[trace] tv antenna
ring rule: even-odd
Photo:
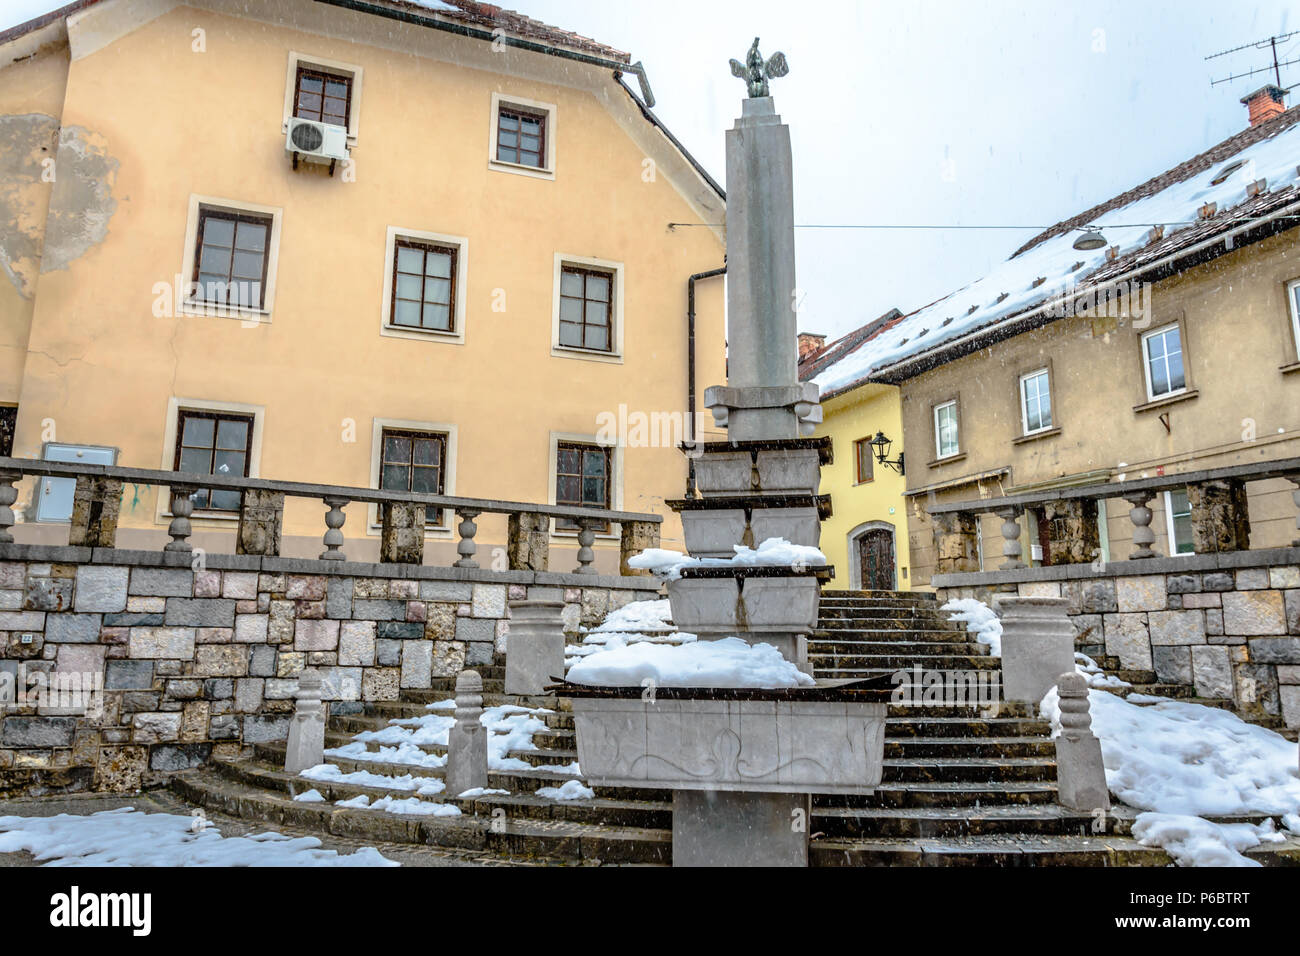
[[[1300,35],[1300,31],[1292,31],[1284,34],[1276,35],[1219,52],[1206,57],[1207,61],[1233,53],[1249,49],[1270,50],[1273,64],[1254,69],[1243,73],[1233,74],[1211,81],[1211,86],[1271,71],[1275,73],[1275,86],[1282,88],[1280,68],[1300,62],[1300,57],[1280,62],[1278,58],[1277,44],[1295,36]]]

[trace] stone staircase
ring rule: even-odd
[[[1140,845],[1128,835],[1135,811],[1117,807],[1097,834],[1092,816],[1064,809],[1056,803],[1054,748],[1047,724],[1022,704],[1000,704],[995,712],[972,705],[890,706],[883,781],[872,797],[814,797],[810,862],[819,866],[872,865],[1168,865],[1165,851]],[[284,744],[257,745],[251,756],[173,775],[172,788],[182,799],[221,814],[377,842],[423,844],[526,863],[609,864],[665,864],[671,862],[671,799],[665,790],[595,787],[595,798],[562,802],[536,793],[575,778],[544,769],[576,760],[573,721],[565,700],[504,696],[501,661],[483,669],[485,707],[506,704],[547,710],[531,751],[511,751],[530,768],[489,773],[489,787],[509,792],[462,799],[446,794],[418,798],[458,806],[461,816],[420,816],[334,805],[357,796],[409,798],[413,790],[302,778],[284,773]],[[822,596],[819,629],[809,643],[810,658],[821,677],[882,677],[919,665],[925,669],[987,672],[996,681],[998,661],[941,612],[931,595],[901,592],[828,591]],[[448,677],[427,691],[403,691],[400,701],[334,708],[327,729],[327,748],[348,744],[356,733],[383,729],[391,720],[428,714],[427,705],[452,698],[454,681]],[[441,778],[443,768],[328,757],[343,773],[361,770],[393,777]],[[292,797],[315,788],[326,802],[305,803]],[[439,755],[446,748],[425,744],[422,750]],[[1289,858],[1274,851],[1269,861]]]

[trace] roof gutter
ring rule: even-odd
[[[1010,330],[1034,319],[1057,303],[1085,293],[1094,294],[1105,291],[1208,249],[1242,233],[1258,229],[1275,220],[1295,214],[1300,208],[1300,201],[1282,207],[1272,213],[1217,234],[1192,246],[1171,253],[1156,261],[1133,269],[1097,285],[1076,287],[1074,291],[1047,299],[1031,310],[1016,316],[1005,326],[996,325],[975,330],[904,360],[884,367],[866,376],[863,380],[824,395],[823,400],[869,382],[877,382],[896,385],[929,369],[920,366],[932,361],[936,356],[987,339],[989,344],[1022,332],[1028,329]],[[1297,228],[1293,225],[1285,228]]]
[[[655,102],[645,69],[640,61],[630,64],[617,60],[592,55],[538,42],[510,36],[409,11],[358,0],[315,0],[319,3],[450,33],[469,38],[498,43],[523,50],[609,69],[618,77],[625,73],[632,73],[637,76],[643,100],[647,107],[652,107]]]

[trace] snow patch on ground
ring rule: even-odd
[[[336,801],[335,805],[348,808],[378,810],[405,815],[444,816],[461,816],[461,811],[453,804],[423,801],[414,797],[408,798],[395,798],[391,796],[385,796],[371,802],[367,795],[362,794],[347,800]]]
[[[1133,825],[1133,834],[1143,845],[1163,847],[1180,866],[1249,867],[1262,865],[1244,856],[1243,851],[1267,842],[1282,842],[1285,838],[1276,831],[1271,820],[1259,825],[1247,823],[1219,824],[1195,816],[1149,812],[1139,815]]]
[[[324,802],[325,798],[319,791],[313,788],[303,793],[301,793],[293,797],[293,800],[299,802]]]
[[[988,645],[992,656],[1001,657],[1001,645],[1002,627],[996,613],[986,603],[970,598],[953,599],[941,606],[941,610],[952,612],[949,621],[962,621],[966,623],[968,632],[974,634],[978,643]]]
[[[772,645],[764,643],[750,645],[739,637],[673,646],[641,642],[588,655],[570,668],[568,678],[571,682],[599,686],[642,686],[646,680],[659,687],[720,687],[777,688],[815,685],[813,678],[799,670]]]
[[[40,818],[0,816],[0,852],[28,851],[48,866],[222,866],[398,866],[370,846],[351,854],[341,855],[336,851],[321,849],[321,841],[314,837],[293,838],[271,831],[240,837],[223,837],[213,824],[194,831],[194,817],[160,813],[144,813],[129,807],[82,816],[64,814]]]
[[[577,780],[569,780],[559,787],[546,787],[540,788],[535,792],[540,796],[550,799],[561,800],[593,799],[595,795],[594,791]]]

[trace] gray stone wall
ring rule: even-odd
[[[658,595],[654,579],[315,561],[243,555],[173,555],[91,548],[0,545],[0,693],[0,775],[0,795],[80,790],[130,791],[155,781],[160,773],[199,765],[213,755],[235,756],[252,743],[286,737],[299,673],[310,665],[324,674],[324,697],[336,712],[359,709],[363,701],[395,700],[403,688],[429,688],[433,680],[489,663],[508,641],[510,600],[563,600],[566,630],[597,623],[609,609]],[[36,673],[48,681],[102,681],[101,712],[88,714],[17,701],[18,681]]]
[[[997,582],[952,584],[939,589],[940,600],[973,596],[989,602],[994,593],[1067,597],[1079,646],[1088,646],[1118,659],[1122,668],[1155,672],[1157,681],[1193,685],[1198,696],[1234,700],[1238,707],[1282,716],[1288,728],[1300,726],[1300,553],[1295,548],[1255,553],[1257,565],[1247,565],[1251,552],[1238,552],[1232,557],[1237,567],[1214,567],[1211,561],[1196,555],[1180,568],[1178,559],[1161,559],[1157,562],[1120,562],[1084,577],[1061,580],[1025,580],[1057,569],[1048,568],[999,573]],[[1148,568],[1161,573],[1133,573]]]

